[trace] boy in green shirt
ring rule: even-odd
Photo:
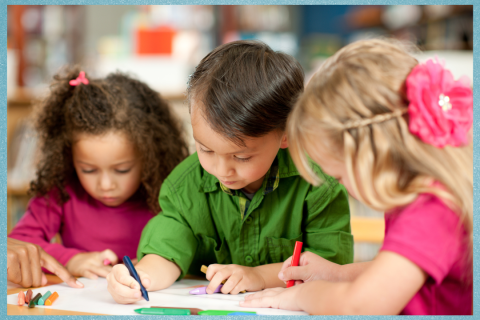
[[[333,178],[324,174],[318,166],[312,164],[314,170],[325,181],[320,187],[314,187],[301,178],[289,155],[285,129],[287,117],[297,97],[303,90],[304,75],[300,64],[288,55],[273,51],[265,44],[255,41],[236,41],[218,47],[202,60],[190,78],[188,92],[193,132],[197,151],[174,169],[162,186],[159,199],[162,213],[151,219],[143,231],[138,251],[139,261],[136,268],[143,284],[149,292],[165,288],[188,273],[198,274],[202,264],[209,265],[206,277],[211,281],[206,291],[211,294],[223,280],[227,280],[222,289],[222,293],[236,294],[243,290],[254,291],[286,285],[276,277],[283,263],[292,253],[296,241],[304,241],[304,250],[313,252],[340,265],[353,262],[353,241],[350,231],[350,220],[346,190]],[[107,277],[109,290],[117,303],[131,303],[141,300],[139,284],[131,277],[124,265],[117,265]]]

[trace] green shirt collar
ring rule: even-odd
[[[263,180],[262,188],[264,195],[273,191],[278,187],[281,178],[285,178],[299,175],[299,173],[290,157],[288,149],[279,149],[279,150],[269,170],[266,175],[267,178]],[[220,183],[216,177],[203,170],[204,174],[198,191],[205,193],[212,192],[216,190],[220,187],[222,191],[232,196],[241,194],[241,190],[232,190]]]

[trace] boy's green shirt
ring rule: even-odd
[[[347,193],[344,187],[331,177],[323,173],[317,165],[313,165],[315,171],[325,182],[319,187],[312,186],[300,176],[291,158],[287,149],[280,149],[261,187],[255,194],[251,201],[239,190],[232,190],[221,184],[217,178],[204,170],[200,164],[197,153],[191,155],[175,168],[162,185],[159,200],[162,212],[150,220],[142,233],[137,255],[139,260],[146,254],[157,254],[177,264],[181,270],[181,278],[186,274],[200,274],[200,268],[202,264],[208,265],[214,263],[253,266],[282,262],[292,255],[295,241],[303,241],[303,249],[317,254],[335,263],[344,264],[353,262],[353,239],[350,228],[350,219]]]

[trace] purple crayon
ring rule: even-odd
[[[202,287],[196,288],[188,292],[191,294],[194,295],[198,295],[207,294],[206,289],[208,288],[206,286]],[[221,288],[223,287],[223,284],[220,284],[216,289],[214,292],[214,293],[218,293],[221,292]]]

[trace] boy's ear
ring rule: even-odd
[[[285,132],[282,137],[280,148],[284,149],[288,147],[288,142],[287,135]]]

